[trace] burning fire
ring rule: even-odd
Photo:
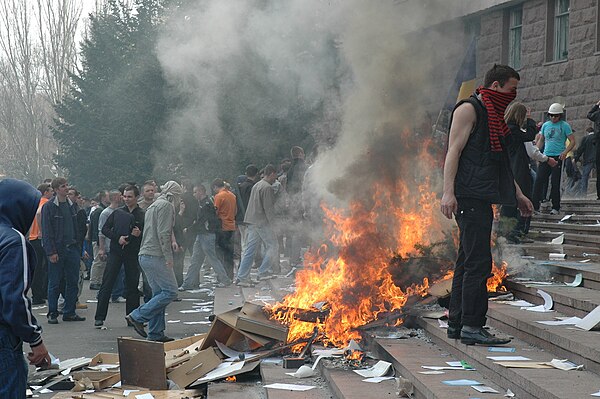
[[[358,341],[362,338],[356,328],[376,320],[381,315],[401,309],[412,295],[425,296],[430,285],[428,279],[405,287],[396,286],[392,273],[391,260],[395,257],[416,256],[415,244],[428,245],[442,237],[442,229],[439,223],[439,201],[429,187],[429,179],[418,186],[416,196],[400,181],[393,190],[382,184],[375,184],[372,203],[353,202],[347,211],[323,207],[331,244],[321,246],[318,251],[305,254],[305,268],[296,274],[296,292],[285,297],[282,303],[276,305],[271,309],[273,316],[289,326],[288,341],[310,336],[315,324],[296,320],[296,309],[311,309],[315,303],[326,301],[329,313],[319,326],[325,337],[325,343],[343,347],[352,339]],[[281,313],[277,309],[287,309]]]
[[[495,262],[492,262],[492,277],[489,278],[487,282],[487,288],[488,292],[506,291],[506,288],[502,284],[508,276],[507,267],[508,265],[506,261],[502,261],[501,265],[502,266],[498,267]]]

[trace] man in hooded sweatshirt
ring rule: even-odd
[[[34,249],[26,240],[24,236],[33,222],[41,196],[40,192],[27,183],[13,179],[0,180],[0,378],[0,398],[26,399],[26,388],[28,368],[23,356],[23,342],[29,343],[32,351],[27,355],[31,364],[40,366],[50,363],[50,358],[42,340],[42,329],[37,322],[31,310],[31,303],[27,295],[36,261]]]
[[[179,203],[183,190],[179,184],[170,180],[161,187],[161,195],[146,209],[141,246],[139,252],[139,263],[148,280],[152,293],[152,298],[126,316],[126,320],[133,326],[137,333],[151,341],[167,342],[174,340],[164,335],[165,325],[165,309],[171,302],[177,298],[178,288],[173,268],[174,263],[173,252],[178,246],[174,238],[173,231],[175,216],[175,204]],[[149,330],[146,334],[144,323],[148,323]]]

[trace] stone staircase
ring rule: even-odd
[[[578,287],[554,286],[531,286],[519,281],[509,281],[506,286],[516,297],[538,305],[544,302],[536,291],[541,288],[552,296],[554,303],[553,312],[545,313],[530,312],[511,305],[491,302],[488,313],[488,325],[493,332],[513,337],[513,341],[505,346],[516,349],[510,353],[490,352],[487,347],[467,346],[446,337],[446,330],[440,327],[437,320],[417,318],[413,322],[424,330],[431,340],[431,344],[407,340],[371,339],[371,344],[378,356],[393,363],[399,374],[414,382],[416,398],[468,398],[501,397],[501,395],[476,392],[472,387],[446,387],[441,381],[467,378],[495,388],[503,395],[509,388],[518,399],[527,398],[591,398],[591,394],[600,391],[600,332],[582,330],[573,326],[550,326],[536,322],[563,317],[583,317],[600,305],[600,222],[600,201],[589,200],[567,200],[562,203],[561,215],[536,215],[531,224],[531,237],[535,239],[535,243],[510,247],[521,254],[530,267],[542,270],[554,282],[571,282],[579,272],[583,275],[583,283]],[[555,369],[506,368],[493,362],[488,356],[523,356],[537,362],[563,358],[584,367],[584,371],[566,371]],[[474,367],[476,371],[447,371],[441,375],[423,375],[421,365],[444,365],[447,360],[464,360]],[[565,260],[549,260],[548,252],[568,254]],[[564,244],[554,245],[549,242],[564,233]],[[562,217],[573,214],[570,218],[561,222]]]

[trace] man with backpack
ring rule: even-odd
[[[216,233],[220,228],[221,222],[217,215],[216,207],[212,198],[207,195],[206,188],[201,184],[196,184],[193,189],[194,197],[198,200],[199,204],[197,216],[192,225],[184,230],[184,233],[195,235],[195,240],[192,253],[191,262],[182,285],[178,288],[181,291],[198,288],[200,280],[199,272],[204,259],[207,258],[208,263],[212,266],[217,275],[218,283],[218,287],[225,287],[231,285],[232,282],[216,252]]]

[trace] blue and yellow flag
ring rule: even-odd
[[[466,52],[458,72],[446,98],[445,107],[447,109],[452,110],[457,102],[467,98],[475,91],[476,71],[476,39],[473,37]]]

